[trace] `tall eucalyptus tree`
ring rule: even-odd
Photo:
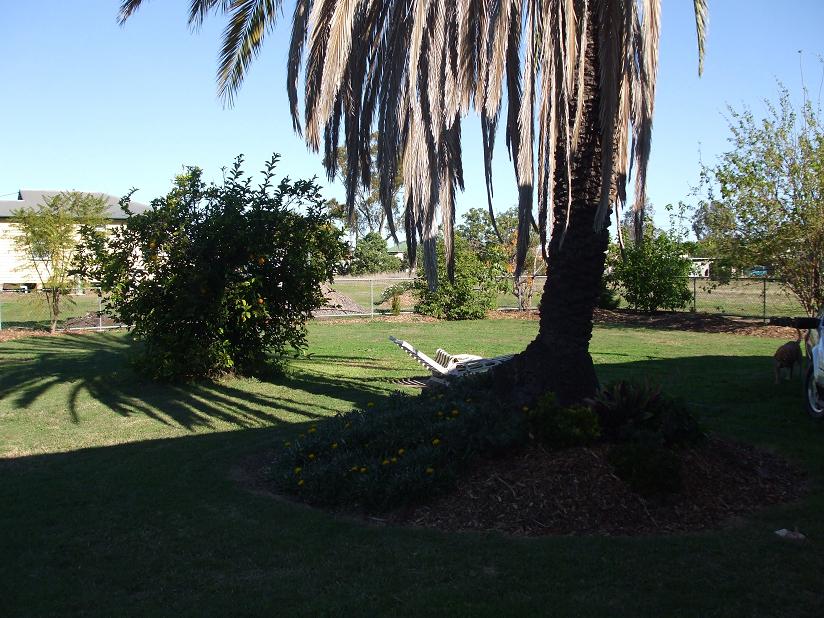
[[[294,129],[304,135],[309,148],[321,152],[330,179],[338,170],[337,147],[342,144],[347,152],[347,203],[352,208],[358,183],[370,184],[369,135],[378,131],[378,162],[382,200],[389,211],[392,183],[400,167],[406,194],[405,226],[411,259],[421,245],[429,285],[436,282],[435,244],[439,217],[451,270],[456,189],[464,188],[461,143],[462,122],[472,108],[479,114],[488,198],[492,201],[492,156],[499,123],[503,123],[506,146],[514,165],[519,195],[518,268],[524,264],[531,226],[538,227],[548,265],[548,276],[540,309],[539,336],[498,375],[498,385],[526,401],[546,390],[553,390],[564,403],[591,395],[598,384],[588,348],[605,259],[610,211],[625,204],[628,174],[635,171],[634,209],[642,209],[650,148],[659,38],[661,0],[295,0],[287,70],[287,88]],[[191,0],[189,23],[196,28],[211,11],[228,15],[219,62],[218,90],[230,103],[283,7],[283,0]],[[707,0],[693,0],[701,71]],[[126,21],[144,0],[122,0],[120,20]],[[303,68],[304,85],[303,114],[298,103],[298,82]]]

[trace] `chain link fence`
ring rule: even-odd
[[[685,311],[765,319],[770,316],[796,316],[805,315],[801,305],[778,281],[762,278],[739,278],[722,285],[705,278],[691,278],[686,281],[692,297]],[[384,297],[384,291],[394,286],[408,287],[415,279],[399,276],[381,276],[377,277],[339,277],[329,288],[329,306],[316,311],[316,317],[321,319],[341,316],[370,317],[395,313],[413,313],[416,301],[415,295],[411,290],[399,291],[393,308],[393,299]],[[49,309],[42,292],[34,290],[27,293],[17,292],[0,292],[0,329],[23,328],[46,329],[50,326]],[[103,313],[104,303],[99,288],[87,288],[83,293],[67,294],[63,299],[58,329],[65,330],[107,329],[120,326]],[[546,276],[522,277],[517,288],[513,277],[501,279],[496,304],[498,310],[533,310],[539,306]],[[621,307],[627,308],[627,303],[621,298]]]
[[[331,286],[330,306],[315,312],[318,318],[349,316],[361,317],[400,313],[413,313],[417,298],[413,291],[407,289],[416,279],[408,277],[387,276],[385,277],[338,277]],[[514,277],[500,278],[496,300],[496,308],[500,310],[536,309],[541,299],[546,276],[522,277],[516,289]],[[384,293],[394,287],[397,291],[395,303],[390,295]]]
[[[42,290],[28,291],[0,292],[0,330],[13,329],[48,329],[52,320],[48,303]],[[88,288],[62,295],[60,303],[60,313],[57,325],[58,330],[86,330],[91,329],[100,330],[119,326],[103,313],[103,298],[98,288]]]
[[[766,319],[771,316],[800,316],[807,315],[798,300],[788,292],[780,281],[764,278],[736,278],[722,285],[707,278],[689,278],[688,285],[693,297],[689,309],[697,312]]]
[[[682,310],[695,312],[764,319],[773,316],[799,316],[805,313],[799,302],[784,288],[780,281],[763,278],[736,278],[722,285],[707,278],[689,277],[684,280],[692,297]],[[338,277],[331,287],[343,301],[338,309],[319,310],[317,317],[336,317],[347,315],[362,317],[393,313],[392,300],[382,298],[388,288],[402,284],[410,284],[415,280],[407,277],[388,277]],[[498,310],[535,310],[539,305],[545,282],[546,276],[522,277],[516,287],[514,277],[502,279],[496,302]],[[408,291],[399,294],[396,308],[403,313],[413,313],[416,299],[412,292]],[[620,308],[631,308],[622,297]],[[346,305],[346,299],[351,299],[352,303]]]

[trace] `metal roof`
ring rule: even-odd
[[[19,190],[17,200],[0,200],[0,219],[11,217],[13,212],[21,208],[30,208],[35,207],[41,204],[46,200],[51,198],[61,193],[61,191],[47,190]],[[101,193],[91,193],[91,195],[102,197],[106,199],[107,207],[107,217],[112,220],[121,220],[126,218],[126,214],[122,210],[119,205],[120,198],[112,195]],[[135,213],[139,213],[143,212],[149,208],[147,205],[133,201],[130,204],[130,209]]]

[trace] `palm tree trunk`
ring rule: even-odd
[[[515,403],[530,403],[544,392],[552,391],[564,406],[594,395],[598,384],[593,362],[588,350],[592,332],[593,311],[598,301],[608,242],[607,228],[594,232],[594,221],[601,190],[601,140],[597,86],[599,77],[596,20],[589,18],[590,30],[586,57],[584,114],[578,151],[572,161],[571,180],[572,199],[568,217],[567,185],[565,155],[560,147],[556,157],[557,183],[553,206],[554,220],[552,239],[548,247],[548,263],[547,278],[539,309],[540,321],[538,337],[496,374],[496,387],[505,390]],[[576,105],[571,101],[571,114]],[[570,222],[564,234],[567,218]]]

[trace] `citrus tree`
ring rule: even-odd
[[[300,349],[306,345],[305,321],[325,301],[319,283],[330,280],[344,250],[339,231],[325,213],[318,186],[312,181],[273,181],[277,155],[266,164],[261,185],[254,187],[242,171],[239,156],[221,185],[205,185],[199,168],[190,168],[176,179],[169,194],[152,201],[150,210],[139,214],[130,213],[128,196],[121,202],[129,217],[107,240],[86,229],[87,244],[80,261],[83,270],[108,292],[107,310],[128,326],[142,346],[140,365],[154,378],[167,379],[209,377],[231,372],[246,374],[258,372],[288,347]]]

